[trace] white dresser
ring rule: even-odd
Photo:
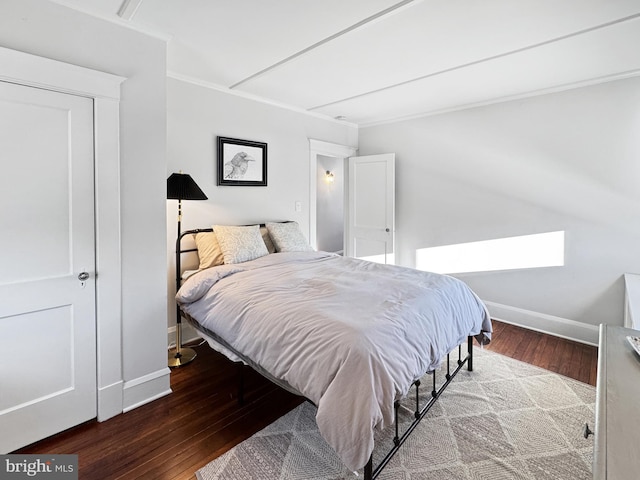
[[[626,336],[640,336],[640,331],[601,324],[600,330],[597,383],[595,439],[593,466],[593,478],[597,480],[631,480],[640,479],[640,358],[626,340]]]
[[[628,328],[632,328],[636,329],[640,328],[640,275],[628,273],[624,275],[625,289],[625,299],[624,322],[624,326]]]

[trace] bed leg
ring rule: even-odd
[[[473,371],[473,336],[469,336],[468,339],[468,371]]]
[[[367,463],[364,468],[363,477],[364,475],[364,480],[372,480],[373,476],[373,462],[372,455],[371,455],[368,462]]]
[[[395,435],[393,439],[394,444],[397,445],[399,444],[399,428],[398,413],[400,405],[399,401],[395,401],[394,403],[395,427]]]

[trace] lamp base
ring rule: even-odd
[[[194,349],[182,347],[179,354],[175,348],[169,350],[168,357],[168,367],[179,367],[187,364],[194,360],[197,354]]]

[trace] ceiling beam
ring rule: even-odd
[[[128,21],[132,20],[132,19],[137,11],[143,0],[124,0],[118,12],[118,16]]]
[[[407,7],[422,1],[423,0],[404,0],[370,16],[336,33],[319,41],[314,44],[299,51],[282,60],[263,69],[237,82],[228,88],[233,89],[241,85],[281,66],[321,46],[353,31],[389,15],[394,14]]]
[[[531,50],[578,36],[621,23],[633,20],[640,18],[640,13],[636,13],[628,16],[601,24],[530,45],[519,48],[469,62],[426,74],[415,78],[411,78],[394,84],[384,86],[379,88],[336,100],[320,105],[313,106],[308,108],[309,111],[314,111],[348,101],[378,93],[430,78],[466,68],[483,63]]]

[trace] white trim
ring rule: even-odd
[[[357,124],[334,118],[325,114],[310,111],[303,108],[278,102],[274,100],[243,92],[236,90],[232,90],[227,87],[211,82],[181,74],[173,71],[167,71],[167,77],[176,80],[231,95],[269,105],[307,115],[312,117],[334,122],[339,124],[358,128]]]
[[[309,172],[309,242],[315,249],[317,246],[317,180],[316,174],[317,166],[317,156],[320,155],[339,158],[347,158],[357,153],[357,147],[346,146],[314,139],[309,139],[309,163],[310,167]]]
[[[200,333],[196,330],[187,322],[181,322],[182,328],[182,344],[184,345],[190,342],[202,340]],[[167,340],[168,350],[175,348],[176,342],[176,325],[167,328]]]
[[[137,387],[164,377],[165,376],[170,374],[170,370],[167,366],[161,369],[154,372],[149,373],[131,380],[124,382],[124,390],[131,389]]]
[[[312,150],[317,154],[323,155],[331,157],[344,158],[355,155],[357,151],[357,147],[353,147],[309,138],[310,149]]]
[[[31,86],[86,97],[120,99],[120,85],[126,78],[53,60],[2,47],[0,47],[0,59],[2,63],[2,70],[0,74],[0,80],[8,82]]]
[[[122,320],[120,210],[120,192],[119,111],[120,85],[126,78],[0,47],[1,80],[65,93],[94,98],[95,225],[96,231],[96,319],[98,420],[102,421],[122,411],[122,394],[118,395],[122,381],[122,344],[121,340]]]
[[[155,38],[163,41],[168,42],[173,38],[173,35],[153,29],[148,27],[133,23],[131,23],[127,20],[122,18],[116,14],[111,15],[99,12],[78,2],[71,2],[63,0],[50,0],[52,2],[82,13],[129,29]],[[91,2],[84,2],[88,5]]]
[[[640,76],[640,69],[624,72],[581,81],[568,83],[546,88],[533,90],[518,94],[505,96],[494,98],[484,101],[463,104],[453,107],[410,115],[391,118],[384,120],[360,123],[358,128],[365,128],[382,125],[396,123],[450,113],[475,108],[512,101],[556,93],[610,82]]]
[[[175,347],[176,337],[177,324],[175,325],[167,328],[167,340],[168,350]]]
[[[146,397],[141,401],[126,407],[123,412],[124,413],[128,412],[156,400],[172,393],[171,389],[167,389],[151,397]]]
[[[98,388],[98,410],[99,414],[98,421],[104,421],[117,415],[123,412],[122,411],[123,381],[119,381],[112,384]]]
[[[96,330],[98,389],[108,385],[122,384],[122,300],[121,227],[119,139],[119,101],[96,98],[94,102],[95,134],[95,209],[96,231],[96,283],[97,293],[96,304],[97,326]],[[98,397],[98,421],[104,421],[118,411],[122,412],[122,393],[119,398],[115,396]]]
[[[499,304],[494,302],[484,301],[492,318],[502,322],[511,324],[532,330],[589,345],[598,346],[599,326],[588,324],[572,320],[510,306]]]
[[[171,393],[170,382],[170,369],[166,367],[159,370],[134,379],[129,381],[124,382],[123,391],[123,412],[127,412]]]

